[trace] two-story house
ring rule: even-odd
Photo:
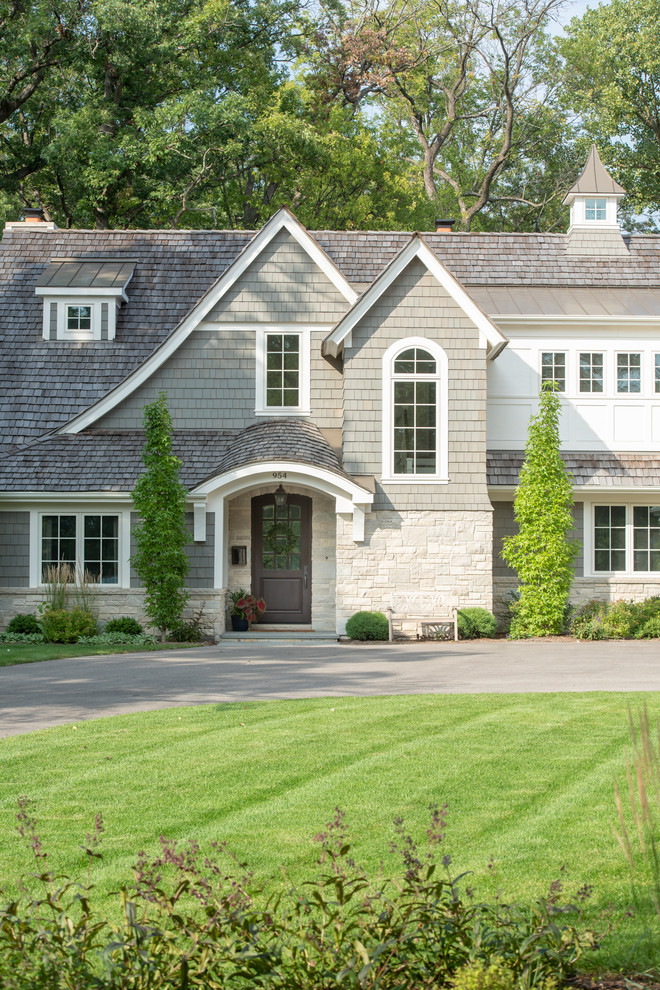
[[[567,234],[452,234],[450,224],[430,233],[307,231],[283,208],[259,231],[63,231],[35,216],[6,226],[0,249],[2,374],[0,456],[0,623],[42,602],[45,573],[60,561],[85,569],[98,579],[100,615],[141,614],[142,592],[131,566],[133,511],[130,493],[141,470],[143,406],[165,391],[189,501],[191,606],[205,605],[207,625],[224,630],[227,589],[248,586],[267,600],[266,620],[339,633],[356,609],[385,609],[395,595],[423,593],[447,604],[496,606],[516,579],[500,559],[501,537],[513,528],[512,502],[530,417],[543,379],[552,378],[561,388],[564,457],[575,478],[575,528],[584,550],[577,564],[574,597],[639,597],[660,592],[660,237],[621,234],[616,208],[623,191],[604,170],[595,149],[570,194],[571,224]]]

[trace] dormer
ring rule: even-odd
[[[568,231],[566,249],[568,254],[603,256],[627,256],[628,250],[622,237],[617,213],[618,202],[625,194],[625,190],[612,178],[603,165],[595,145],[592,145],[587,162],[580,176],[564,199],[564,205],[570,205],[570,226]]]
[[[37,296],[43,298],[43,336],[44,340],[93,341],[113,340],[115,336],[117,312],[122,303],[128,301],[126,288],[134,272],[136,260],[125,258],[52,258],[48,268],[36,283],[35,291]]]

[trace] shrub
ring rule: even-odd
[[[45,642],[57,643],[76,643],[79,637],[90,637],[96,633],[96,619],[90,612],[74,607],[70,612],[63,609],[45,609],[42,618],[42,625]]]
[[[37,634],[41,633],[41,627],[36,617],[32,614],[16,614],[10,621],[7,626],[6,631],[8,633],[33,634]]]
[[[465,639],[478,638],[492,638],[497,630],[497,620],[493,614],[485,608],[477,607],[468,607],[458,610],[458,626],[459,638]]]
[[[171,628],[168,639],[173,642],[199,642],[202,638],[202,634],[198,624],[194,622],[188,622],[182,621]]]
[[[41,643],[45,642],[43,633],[26,634],[18,633],[12,633],[2,632],[0,635],[0,643]]]
[[[369,990],[416,990],[454,985],[461,990],[509,990],[532,987],[551,990],[553,978],[564,981],[585,949],[596,947],[595,933],[576,929],[579,908],[559,904],[556,882],[548,898],[540,897],[529,909],[496,901],[476,904],[451,871],[449,855],[436,864],[436,850],[444,837],[444,811],[432,805],[427,848],[422,850],[396,819],[394,848],[401,856],[403,875],[391,880],[369,876],[352,861],[341,810],[316,838],[322,849],[314,878],[261,904],[251,895],[251,875],[241,863],[239,872],[228,872],[217,859],[221,844],[208,856],[194,840],[183,845],[161,836],[159,853],[152,859],[140,853],[132,882],[120,888],[122,923],[113,923],[101,914],[103,901],[90,887],[50,873],[28,800],[19,801],[19,830],[37,861],[36,892],[20,883],[21,896],[0,910],[0,983],[15,990],[95,987],[99,990],[126,988],[211,988],[259,986],[263,990],[312,990],[332,986]],[[91,867],[104,828],[99,814],[83,848]]]
[[[346,633],[350,639],[363,641],[370,640],[389,640],[389,625],[387,617],[381,612],[361,611],[350,617],[346,624]]]
[[[639,628],[635,634],[635,638],[639,639],[660,638],[660,616],[655,616],[646,620],[643,625]]]
[[[621,600],[610,603],[593,599],[587,602],[576,611],[571,622],[570,630],[577,638],[595,640],[604,639],[654,638],[660,633],[653,630],[660,630],[660,598],[651,597],[640,602]]]
[[[125,616],[111,619],[107,623],[104,630],[105,634],[118,633],[130,636],[141,636],[143,633],[143,626],[134,618]]]

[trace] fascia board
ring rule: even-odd
[[[35,287],[35,295],[39,297],[46,297],[61,298],[65,297],[80,298],[119,297],[124,296],[124,286],[112,287]]]
[[[235,468],[207,479],[190,491],[189,496],[193,499],[227,490],[244,481],[249,484],[258,484],[256,479],[262,476],[270,478],[275,473],[281,472],[320,482],[328,493],[336,494],[339,492],[350,498],[352,503],[371,505],[374,499],[374,494],[364,489],[351,480],[326,469],[300,462],[274,460],[254,462]]]
[[[415,257],[419,258],[448,294],[461,308],[468,317],[483,334],[489,345],[494,348],[500,345],[499,349],[508,343],[507,339],[461,285],[441,262],[419,235],[414,235],[385,270],[364,293],[346,316],[341,319],[324,343],[324,353],[337,357],[346,338],[352,330]]]
[[[622,314],[611,316],[578,314],[572,315],[549,315],[499,314],[492,318],[499,324],[508,325],[517,329],[521,326],[532,326],[536,327],[553,326],[613,326],[625,329],[626,326],[653,327],[660,327],[660,316],[655,315],[639,316]]]
[[[306,230],[286,208],[281,208],[254,237],[219,279],[205,294],[166,339],[140,367],[100,400],[59,429],[57,434],[75,434],[87,428],[114,408],[150,377],[181,345],[272,240],[280,230],[286,229],[309,255],[351,305],[356,301],[358,295]]]

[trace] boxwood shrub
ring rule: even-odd
[[[350,617],[346,624],[346,633],[350,639],[363,641],[370,640],[384,641],[389,639],[389,625],[387,617],[381,612],[360,611]]]
[[[35,615],[31,614],[16,614],[9,622],[6,629],[6,633],[17,633],[27,635],[32,635],[41,633],[41,627]]]
[[[109,634],[116,633],[132,636],[139,636],[143,634],[143,627],[135,618],[124,616],[111,619],[107,622],[105,627],[104,632]]]
[[[484,638],[492,638],[497,630],[497,620],[491,612],[481,607],[466,607],[458,611],[458,626],[459,638],[463,639]]]

